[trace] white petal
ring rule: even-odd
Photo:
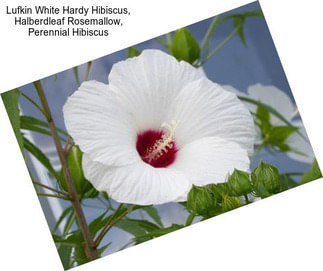
[[[191,188],[191,184],[185,176],[180,172],[176,170],[167,168],[154,168],[143,162],[139,162],[132,165],[120,167],[109,167],[93,161],[85,154],[83,157],[83,168],[85,176],[93,185],[98,191],[106,191],[110,197],[119,202],[143,205],[158,204],[174,201],[181,201],[185,200],[187,194]]]
[[[230,142],[220,138],[214,137],[207,137],[209,138],[204,138],[191,142],[178,151],[175,162],[169,167],[183,172],[192,183],[198,185],[205,185],[211,183],[217,183],[226,181],[228,174],[232,172],[235,168],[240,170],[247,171],[249,170],[249,160],[247,152],[234,142]]]
[[[109,165],[126,165],[141,160],[135,148],[136,136],[136,132],[133,121],[130,116],[125,113],[117,104],[114,94],[109,90],[108,85],[94,81],[89,81],[83,83],[75,93],[69,97],[63,108],[64,118],[65,124],[68,131],[82,151],[88,154],[93,161],[97,161]]]
[[[202,78],[187,85],[179,94],[175,99],[173,103],[167,119],[169,121],[174,120],[179,122],[178,127],[175,133],[175,141],[180,148],[195,140],[203,137],[214,136],[238,143],[242,148],[247,149],[250,155],[253,150],[254,138],[255,132],[253,119],[249,111],[237,97],[236,95],[223,89],[223,88],[205,78]]]
[[[245,96],[243,97],[247,96],[246,94],[238,90],[232,86],[230,85],[221,85],[223,89],[224,88],[226,90],[235,94],[238,96],[238,95]]]
[[[201,66],[196,69],[198,72],[199,72],[201,77],[204,77],[208,78],[203,67]]]
[[[235,94],[238,96],[247,97],[248,99],[248,95],[245,93],[238,90],[232,86],[230,85],[222,85],[222,87],[226,90]],[[242,101],[249,110],[250,111],[254,113],[256,112],[257,108],[258,107],[254,104],[243,101]]]
[[[287,155],[291,158],[298,161],[306,163],[312,163],[315,156],[314,154],[304,127],[301,121],[296,121],[292,123],[297,127],[299,127],[299,131],[305,138],[305,139],[295,132],[289,136],[286,140],[286,144],[293,150],[295,150],[299,152],[302,154],[298,154],[293,152],[287,152]]]
[[[248,93],[251,98],[270,106],[281,114],[286,120],[290,121],[292,117],[293,113],[293,104],[289,96],[285,93],[279,89],[274,86],[265,86],[261,84],[256,84],[248,87]],[[270,113],[271,122],[274,126],[287,125],[275,116]]]
[[[169,105],[174,98],[178,93],[186,84],[203,76],[201,72],[189,64],[183,61],[179,62],[173,57],[159,50],[144,50],[140,56],[128,59],[114,64],[109,75],[109,86],[116,93],[125,109],[131,113],[135,119],[138,129],[142,131],[149,129],[158,129],[164,121],[169,109]]]

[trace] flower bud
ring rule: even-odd
[[[277,168],[263,161],[261,161],[257,167],[254,170],[251,175],[252,182],[256,193],[263,198],[279,192],[280,192],[281,189],[279,172]]]
[[[67,160],[68,164],[71,174],[73,180],[78,194],[83,196],[84,194],[88,192],[93,188],[92,184],[88,182],[84,175],[82,167],[82,158],[83,154],[81,151],[78,146],[72,146],[69,151],[67,155]],[[64,176],[62,168],[59,175],[59,182],[63,190],[67,191],[67,185]],[[93,196],[93,192],[88,195]]]
[[[225,212],[241,207],[242,205],[238,197],[233,197],[225,195],[224,195],[222,204],[222,208],[223,212]]]
[[[201,187],[192,185],[194,186],[193,187],[188,194],[187,203],[187,207],[188,209],[193,211],[198,214],[203,216],[208,215],[210,211],[216,207],[216,202],[209,189],[205,186]]]
[[[184,28],[179,29],[175,32],[172,43],[170,47],[170,51],[173,56],[178,60],[183,60],[193,65],[194,62],[199,59],[201,49],[198,43],[194,37],[188,29],[184,27]]]
[[[228,195],[228,192],[227,183],[219,183],[215,184],[210,184],[206,185],[206,186],[213,196],[218,203],[222,203],[223,197],[224,195]]]
[[[231,175],[229,176],[227,186],[228,188],[228,192],[230,196],[240,196],[248,194],[248,193],[252,192],[252,187],[251,185],[249,173],[235,169]]]

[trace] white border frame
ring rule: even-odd
[[[205,270],[213,269],[226,270],[322,270],[323,264],[321,257],[323,239],[322,198],[323,184],[322,179],[288,191],[245,207],[112,255],[79,267],[75,270]],[[9,3],[13,5],[19,2],[25,5],[28,1],[4,0],[1,4],[0,11],[2,48],[1,52],[1,77],[0,87],[1,91],[24,84],[88,60],[93,59],[174,29],[220,13],[251,1],[232,1],[227,0],[199,1],[198,5],[166,0],[158,2],[154,1],[110,1],[110,5],[130,6],[133,10],[128,26],[117,32],[104,45],[100,40],[82,39],[77,41],[57,38],[53,41],[42,39],[27,39],[22,32],[10,26],[8,17],[3,15],[3,6]],[[20,270],[28,268],[35,270],[62,270],[62,266],[51,237],[41,208],[31,183],[3,105],[0,102],[0,120],[1,126],[0,141],[1,217],[1,270]],[[320,1],[311,0],[303,1],[287,0],[283,1],[263,0],[261,4],[274,40],[317,158],[322,167],[323,156],[322,105],[322,63],[321,12]],[[65,48],[62,57],[57,57],[55,49]],[[35,0],[31,3],[49,3],[49,1]],[[79,5],[90,2],[79,0]],[[92,50],[85,50],[91,45]]]

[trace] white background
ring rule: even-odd
[[[322,270],[323,232],[323,181],[319,180],[234,211],[109,256],[78,268],[74,270],[260,270]],[[122,28],[111,31],[111,35],[107,38],[30,38],[23,29],[18,30],[13,26],[12,17],[4,15],[5,6],[46,4],[66,4],[66,1],[26,1],[2,0],[0,8],[1,45],[0,84],[1,92],[27,83],[170,31],[180,27],[215,15],[252,1],[225,0],[189,2],[168,0],[158,1],[109,1],[109,6],[122,6],[130,8],[131,14]],[[0,103],[0,179],[1,187],[0,205],[1,211],[0,250],[0,270],[63,270],[39,203],[34,191],[3,105]],[[322,25],[320,1],[309,0],[305,1],[286,0],[282,1],[262,0],[261,4],[268,24],[316,155],[322,168],[323,157],[322,100],[323,96],[322,81]],[[83,3],[87,5],[97,3],[107,5],[107,1],[79,1],[68,1],[79,6]]]

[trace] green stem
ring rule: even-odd
[[[254,161],[257,156],[261,150],[266,144],[266,142],[262,142],[262,144],[261,144],[257,147],[250,160],[250,164],[253,164]]]
[[[267,105],[259,101],[251,99],[252,98],[245,97],[240,95],[236,96],[242,101],[253,104],[258,106],[262,106],[263,107],[269,111],[269,113],[271,113],[281,120],[286,124],[289,126],[294,127],[290,122],[283,117],[280,113],[270,106]],[[307,138],[298,130],[294,131],[301,136],[306,142],[309,142]]]
[[[101,232],[102,236],[101,234],[100,239],[95,240],[98,242],[95,242],[95,246],[97,247],[99,245],[103,238],[110,229],[120,220],[128,214],[128,213],[127,209],[125,212],[120,215],[120,216],[115,219],[116,220],[111,221],[110,225],[109,225],[104,229],[105,230]]]
[[[57,198],[65,200],[70,200],[70,198],[68,197],[58,195],[52,194],[41,193],[37,193],[38,196],[43,196]]]
[[[79,86],[80,85],[80,81],[79,77],[78,68],[76,65],[74,68],[73,66],[73,71],[77,85]]]
[[[97,198],[105,207],[106,208],[110,208],[111,205],[108,203],[108,204],[104,201],[106,200],[103,200],[99,195]]]
[[[206,61],[207,61],[215,54],[225,45],[234,37],[238,30],[238,28],[236,28],[219,44],[210,54],[209,52],[208,56],[203,59],[200,65],[202,66]]]
[[[202,50],[207,44],[209,42],[210,38],[214,31],[214,29],[217,23],[219,17],[217,16],[215,16],[212,21],[205,35],[202,40],[201,45]],[[208,52],[207,50],[206,53]]]
[[[37,103],[24,93],[21,91],[20,90],[21,95],[26,99],[32,104],[45,116],[46,116],[44,111],[43,110]]]
[[[244,198],[247,204],[251,203],[250,202],[247,195],[244,195]]]
[[[83,201],[81,204],[82,206],[87,208],[98,209],[107,210],[107,208],[105,207],[93,205],[87,204],[86,205]]]
[[[261,150],[266,144],[265,140],[264,142],[261,143],[256,149],[253,155],[255,157],[258,155]]]
[[[84,80],[82,81],[87,81],[89,76],[90,70],[92,65],[92,61],[88,61],[85,73]]]
[[[187,219],[185,223],[185,226],[187,226],[191,225],[193,221],[196,216],[196,214],[197,213],[194,212],[190,213],[190,214]]]
[[[33,82],[39,97],[52,135],[61,164],[65,180],[67,185],[69,197],[70,197],[73,208],[76,214],[76,217],[78,222],[85,241],[85,248],[89,255],[92,260],[98,258],[97,252],[93,242],[90,231],[86,221],[84,213],[79,200],[74,181],[73,181],[67,161],[67,160],[65,155],[56,130],[54,121],[52,117],[50,109],[42,86],[40,80]]]
[[[65,226],[64,230],[63,235],[66,236],[70,230],[74,222],[76,216],[76,212],[75,214],[74,210],[70,218]]]
[[[106,223],[106,224],[101,231],[98,236],[94,241],[95,247],[99,246],[100,242],[101,242],[105,235],[110,229],[111,227],[128,213],[128,210],[127,210],[124,212],[118,217],[114,220],[113,219],[117,213],[121,208],[123,206],[122,202],[115,210]]]
[[[64,195],[64,196],[68,197],[68,194],[64,192],[53,188],[48,186],[36,181],[33,181],[33,183],[37,185],[52,191],[57,193],[60,194]]]

